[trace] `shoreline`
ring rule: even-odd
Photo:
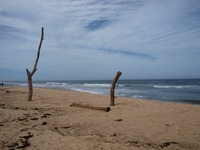
[[[137,150],[154,149],[158,150],[163,149],[191,150],[200,149],[200,109],[199,105],[195,105],[181,104],[166,102],[143,100],[121,97],[116,97],[116,105],[111,107],[111,111],[107,112],[76,107],[69,107],[73,103],[77,103],[86,104],[94,106],[105,107],[109,106],[110,101],[109,96],[93,94],[67,90],[40,88],[34,88],[33,101],[30,102],[26,100],[27,96],[27,87],[0,87],[0,138],[0,149],[6,149],[14,143],[26,136],[31,137],[26,141],[30,144],[27,147],[28,150],[39,149],[70,149],[74,150],[79,149],[85,150],[100,149],[114,149]]]
[[[200,105],[200,100],[164,100],[148,99],[137,98],[122,96],[116,96],[119,97],[132,100],[145,101],[161,102],[180,104],[193,105]],[[110,95],[108,94],[99,93],[83,91],[78,91],[71,89],[54,88],[43,87],[33,87],[35,88],[50,89],[55,90],[70,91],[84,93],[95,95],[102,95],[110,97]],[[27,86],[26,88],[28,88]]]
[[[200,93],[199,95],[200,87],[200,79],[193,79],[184,80],[180,79],[177,79],[173,80],[119,80],[115,91],[117,97],[118,96],[119,96],[131,98],[151,100],[155,100],[163,102],[170,102],[190,104],[191,103],[196,105],[200,105]],[[107,80],[91,80],[69,81],[63,81],[59,80],[61,81],[35,81],[33,85],[36,87],[59,89],[71,90],[90,93],[93,94],[98,94],[109,95],[110,91],[111,83],[113,81]],[[27,86],[27,82],[23,81],[18,81],[20,82],[15,81],[17,82],[7,82],[8,86],[23,86],[21,87]]]
[[[187,103],[186,101],[185,103],[181,101],[177,100],[178,101],[169,101],[171,100],[167,101],[167,100],[165,101],[153,99],[149,99],[135,98],[128,97],[122,96],[116,96],[116,102],[118,98],[130,101],[130,102],[133,101],[141,101],[150,102],[163,103],[178,104],[183,105],[187,105],[200,106],[200,102],[199,100],[194,100],[194,104],[192,101],[191,103],[189,102]],[[53,88],[49,87],[33,87],[33,98],[34,96],[34,89],[42,89],[46,90],[61,91],[65,92],[65,91],[67,92],[78,93],[82,94],[80,93],[87,94],[97,96],[102,96],[107,97],[108,101],[108,106],[110,103],[110,95],[105,94],[101,93],[93,93],[82,91],[78,91],[70,89],[57,88],[51,87]],[[27,92],[28,95],[28,86],[3,86],[5,87],[0,87],[0,89],[3,88],[14,89],[14,88],[18,89],[22,89],[22,90]],[[198,101],[199,101],[199,102],[195,102]]]
[[[200,105],[200,100],[167,100],[151,99],[136,98],[123,96],[118,96],[116,97],[126,98],[132,100],[130,99],[135,100],[149,101],[162,102],[173,103],[177,104],[196,105]],[[33,87],[33,90],[38,88],[41,89],[50,89],[54,90],[69,91],[84,93],[97,95],[102,95],[110,97],[109,96],[109,94],[98,93],[85,91],[81,91],[70,89],[59,88],[53,87]],[[21,88],[28,88],[28,86],[4,86],[4,88],[6,87],[10,88],[8,87],[12,88],[10,87]]]

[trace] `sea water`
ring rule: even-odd
[[[115,90],[115,96],[120,96],[132,98],[163,101],[182,103],[185,103],[200,104],[200,79],[180,79],[160,80],[118,80]],[[100,94],[109,95],[112,82],[112,80],[83,80],[81,81],[34,81],[33,84],[34,87],[47,88],[53,88],[58,89],[71,90],[96,94]],[[4,82],[4,85],[11,86],[27,86],[27,82],[25,81],[18,81],[16,82]]]

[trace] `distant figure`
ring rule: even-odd
[[[2,81],[2,86],[4,86],[4,83]]]

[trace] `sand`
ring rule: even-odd
[[[116,105],[111,107],[111,111],[107,112],[77,107],[69,107],[73,103],[78,103],[101,107],[109,107],[109,97],[104,95],[97,95],[72,91],[49,89],[35,88],[34,91],[33,101],[26,101],[27,97],[27,87],[0,87],[0,149],[8,149],[47,150],[122,150],[170,150],[196,150],[200,149],[200,105],[181,104],[153,101],[141,100],[118,97],[116,100]]]

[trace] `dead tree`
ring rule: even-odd
[[[38,49],[37,57],[35,63],[35,64],[32,71],[30,72],[27,68],[26,70],[28,82],[28,99],[26,100],[31,101],[32,99],[33,92],[32,77],[37,70],[37,66],[40,54],[40,51],[44,37],[44,29],[42,26],[41,33],[41,37]]]
[[[80,107],[89,109],[103,111],[107,112],[111,110],[110,107],[99,107],[85,104],[77,103],[73,103],[69,106],[72,107]]]
[[[112,80],[112,85],[110,91],[110,106],[114,106],[115,105],[114,101],[115,103],[115,98],[116,98],[114,94],[115,90],[115,86],[118,80],[122,73],[123,72],[118,71],[113,81]]]

